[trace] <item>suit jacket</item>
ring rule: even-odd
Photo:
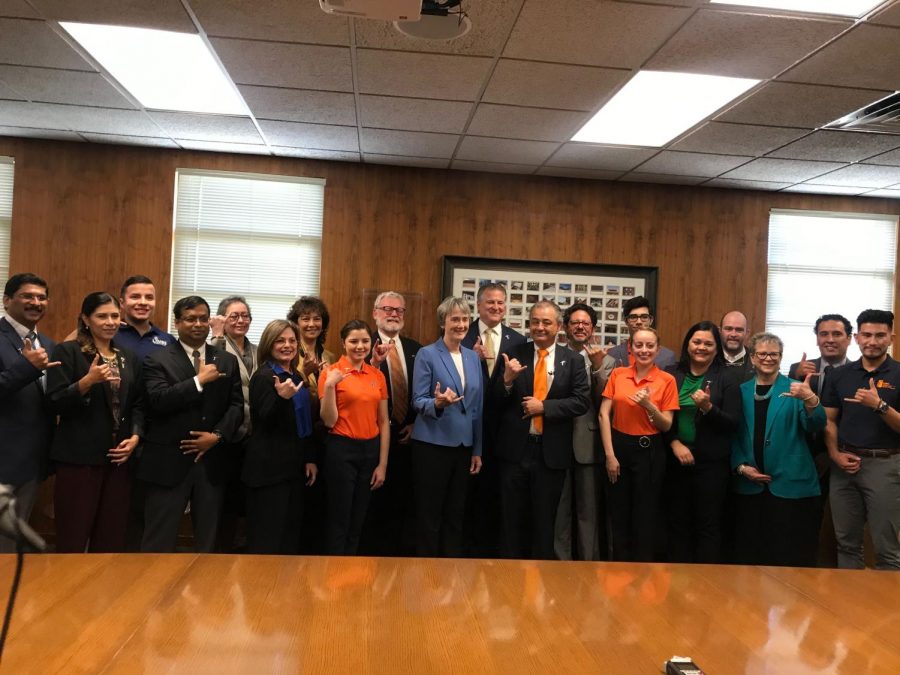
[[[696,435],[692,450],[696,462],[729,460],[731,452],[732,441],[743,414],[740,385],[740,374],[731,372],[732,369],[724,365],[712,365],[707,372],[701,389],[709,385],[712,407],[708,413],[704,414],[697,411],[695,418]],[[676,367],[666,370],[674,376],[679,393],[687,373]],[[665,435],[667,445],[677,438],[677,421]]]
[[[465,347],[461,348],[465,385],[464,389],[456,365],[443,340],[439,340],[419,350],[416,360],[413,378],[413,400],[417,415],[412,435],[413,439],[437,445],[453,447],[464,446],[472,448],[472,454],[480,456],[482,452],[482,416],[484,392],[484,380],[480,359],[475,352]],[[442,409],[435,408],[434,392],[438,382],[442,392],[448,387],[464,397],[461,401]]]
[[[811,416],[807,415],[801,399],[780,396],[790,389],[790,380],[783,375],[779,375],[772,387],[766,421],[764,455],[764,472],[773,478],[767,487],[773,495],[784,498],[800,498],[820,495],[820,488],[816,469],[805,435],[811,431],[823,431],[827,419],[823,407],[819,404]],[[740,385],[743,411],[743,422],[739,424],[737,434],[733,443],[731,465],[734,470],[742,463],[756,467],[753,445],[755,418],[755,402],[754,397],[756,382],[754,378]],[[757,494],[763,491],[763,486],[737,475],[734,484],[736,492],[740,494]]]
[[[247,450],[242,472],[242,481],[251,487],[260,487],[298,479],[305,476],[305,463],[316,463],[311,437],[303,438],[298,437],[293,400],[280,397],[275,390],[273,378],[275,374],[269,364],[263,363],[250,379],[250,407],[252,418],[252,431],[247,444]],[[285,374],[278,379],[287,379]]]
[[[666,370],[677,365],[677,359],[673,351],[661,345],[660,344],[658,353],[653,362],[662,370]],[[628,353],[628,343],[624,342],[609,349],[607,353],[615,360],[615,367],[625,366],[626,367],[630,365]]]
[[[562,345],[556,345],[553,370],[554,376],[544,403],[544,416],[542,446],[543,458],[548,467],[556,469],[570,469],[574,464],[573,439],[573,419],[584,414],[591,408],[591,393],[583,360],[577,353]],[[510,391],[506,390],[503,381],[504,361],[497,364],[491,384],[491,393],[499,419],[496,447],[497,456],[507,461],[518,462],[523,459],[528,441],[530,419],[523,419],[522,402],[524,396],[533,396],[535,346],[532,341],[512,348],[509,352],[510,359],[514,358],[527,367],[513,382]]]
[[[2,442],[0,453],[0,483],[19,486],[31,480],[42,480],[46,475],[49,449],[53,433],[55,418],[46,403],[41,380],[43,372],[32,366],[21,354],[23,341],[10,323],[4,318],[0,318],[0,438]],[[56,343],[42,333],[37,333],[40,344],[48,353],[52,353]]]
[[[615,364],[614,359],[607,355],[604,359],[598,373],[592,373],[592,367],[585,352],[576,353],[584,359],[591,392],[591,405],[587,412],[574,418],[573,423],[573,446],[575,461],[580,464],[597,464],[603,459],[603,453],[600,441],[598,416],[600,405],[602,401],[602,392]]]
[[[825,389],[824,374],[820,376],[818,374],[810,378],[810,386],[814,392],[820,392],[824,393]],[[797,376],[797,371],[800,362],[796,362],[791,364],[789,369],[788,378],[799,381],[803,379]],[[815,367],[815,373],[823,373],[823,365],[821,356],[811,360]],[[819,381],[821,376],[822,379],[821,386]]]
[[[500,354],[507,353],[513,348],[526,343],[526,338],[521,334],[503,324],[500,324],[501,334],[499,345],[496,346],[496,350],[495,373],[496,371],[496,366],[503,362]],[[473,350],[475,344],[479,337],[479,323],[477,319],[471,324],[468,332],[462,342],[462,346]],[[481,361],[484,377],[484,381],[488,382],[490,378],[486,361]]]
[[[93,357],[84,353],[76,340],[60,343],[53,351],[53,360],[62,364],[48,371],[47,396],[51,409],[59,415],[59,425],[51,449],[51,460],[73,464],[102,466],[109,464],[108,450],[112,447],[113,427],[112,393],[108,383],[94,384],[83,397],[79,390],[78,381],[88,373]],[[121,378],[119,393],[119,418],[115,444],[133,435],[143,436],[144,417],[140,362],[132,352],[120,348],[116,355]]]
[[[143,363],[143,378],[145,393],[146,434],[143,453],[138,470],[138,478],[163,486],[174,486],[184,479],[195,460],[195,454],[184,455],[180,447],[180,441],[189,438],[189,431],[216,431],[221,433],[225,443],[231,442],[243,418],[243,398],[237,360],[233,355],[209,345],[205,345],[205,362],[216,364],[223,376],[198,390],[194,381],[194,368],[180,341],[149,355]],[[206,463],[208,477],[213,484],[218,484],[225,480],[230,459],[225,456],[220,443],[208,451],[201,460]]]
[[[403,351],[407,374],[408,405],[406,416],[398,426],[391,420],[392,432],[395,432],[401,428],[413,423],[416,418],[416,411],[413,404],[413,377],[416,355],[422,347],[420,343],[404,336],[399,337]],[[379,367],[387,382],[388,394],[389,418],[393,421],[393,393],[387,359]],[[373,342],[379,337],[377,332],[372,336]],[[365,361],[371,364],[371,354]]]

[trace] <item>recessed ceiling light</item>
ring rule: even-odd
[[[126,89],[145,107],[150,109],[222,114],[247,115],[249,111],[237,91],[199,35],[131,27],[62,22],[61,26]]]
[[[710,0],[711,4],[723,4],[774,9],[779,9],[810,13],[859,17],[885,1],[883,0]]]
[[[640,71],[572,137],[572,141],[657,147],[662,146],[755,85],[760,80],[673,72]]]

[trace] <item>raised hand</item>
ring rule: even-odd
[[[802,382],[795,381],[790,383],[790,388],[786,395],[791,397],[800,399],[804,401],[814,398],[816,395],[810,385],[811,378],[819,373],[807,373]]]
[[[48,368],[59,366],[62,362],[50,362],[49,357],[45,349],[41,347],[35,349],[32,342],[29,338],[25,338],[21,352],[22,356],[26,358],[32,366],[39,370],[44,370]]]
[[[479,335],[474,344],[472,348],[481,360],[485,360],[489,357]]]
[[[441,409],[445,408],[458,402],[464,398],[464,396],[457,396],[455,392],[448,387],[447,387],[442,394],[440,387],[440,383],[436,382],[434,394],[436,408]]]
[[[120,379],[112,370],[109,364],[102,360],[99,354],[96,354],[85,377],[91,385],[109,381],[110,382],[118,381]]]
[[[226,321],[226,317],[221,315],[211,316],[209,322],[211,334],[214,337],[221,337],[225,335],[224,330]]]
[[[502,354],[504,361],[504,368],[503,379],[505,385],[510,385],[527,366],[523,365],[515,358],[511,359],[505,352]]]
[[[323,366],[322,362],[318,361],[314,353],[312,354],[303,354],[302,369],[305,376],[317,374]]]
[[[698,410],[705,413],[709,411],[712,406],[710,398],[710,385],[707,381],[705,388],[696,390],[691,394],[691,398]]]
[[[875,386],[874,379],[869,377],[869,388],[858,388],[853,397],[848,398],[844,398],[844,402],[861,404],[874,410],[880,406],[882,400]]]
[[[283,381],[280,380],[277,376],[273,376],[275,390],[280,397],[286,399],[291,399],[302,387],[304,383],[294,384],[293,380],[289,378]]]
[[[389,343],[385,344],[381,342],[380,338],[376,338],[372,351],[371,365],[377,368],[386,360],[391,350],[396,348],[394,345]]]
[[[653,405],[650,396],[651,396],[649,387],[645,386],[637,391],[629,397],[631,401],[640,406],[646,408]]]
[[[795,372],[795,376],[798,380],[802,380],[811,374],[817,374],[815,364],[812,360],[807,360],[807,356],[806,352],[803,352],[801,359]]]
[[[346,374],[336,367],[332,367],[327,370],[326,380],[325,385],[327,387],[331,386],[331,387],[335,386],[345,378]]]
[[[584,344],[584,350],[587,355],[593,369],[596,370],[600,368],[609,350],[598,344],[592,344],[589,342]]]
[[[197,376],[201,385],[206,385],[218,379],[225,374],[219,371],[215,363],[206,363],[202,361],[201,362]]]

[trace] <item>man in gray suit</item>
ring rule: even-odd
[[[586,304],[576,303],[564,311],[563,322],[569,346],[583,358],[591,389],[592,406],[586,413],[574,418],[573,443],[576,466],[567,472],[556,518],[554,549],[559,559],[599,560],[601,556],[604,525],[602,516],[602,462],[603,454],[599,439],[598,413],[601,395],[615,362],[599,345],[592,344],[597,318],[595,310]],[[576,526],[576,537],[573,548],[573,503]]]

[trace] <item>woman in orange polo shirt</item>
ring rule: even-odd
[[[608,479],[607,502],[611,525],[613,560],[653,561],[656,517],[666,464],[666,456],[662,434],[671,428],[674,410],[679,409],[678,390],[673,376],[661,370],[653,363],[660,347],[656,330],[648,328],[634,331],[629,342],[634,359],[634,365],[614,369],[605,387],[599,415],[601,436],[605,454]]]
[[[321,419],[330,430],[326,441],[325,470],[327,485],[326,553],[333,555],[355,555],[366,514],[371,490],[381,487],[385,479],[390,439],[390,428],[386,379],[380,370],[364,362],[371,349],[370,331],[366,323],[360,320],[352,320],[343,326],[340,332],[344,354],[333,366],[329,366],[318,382]]]

